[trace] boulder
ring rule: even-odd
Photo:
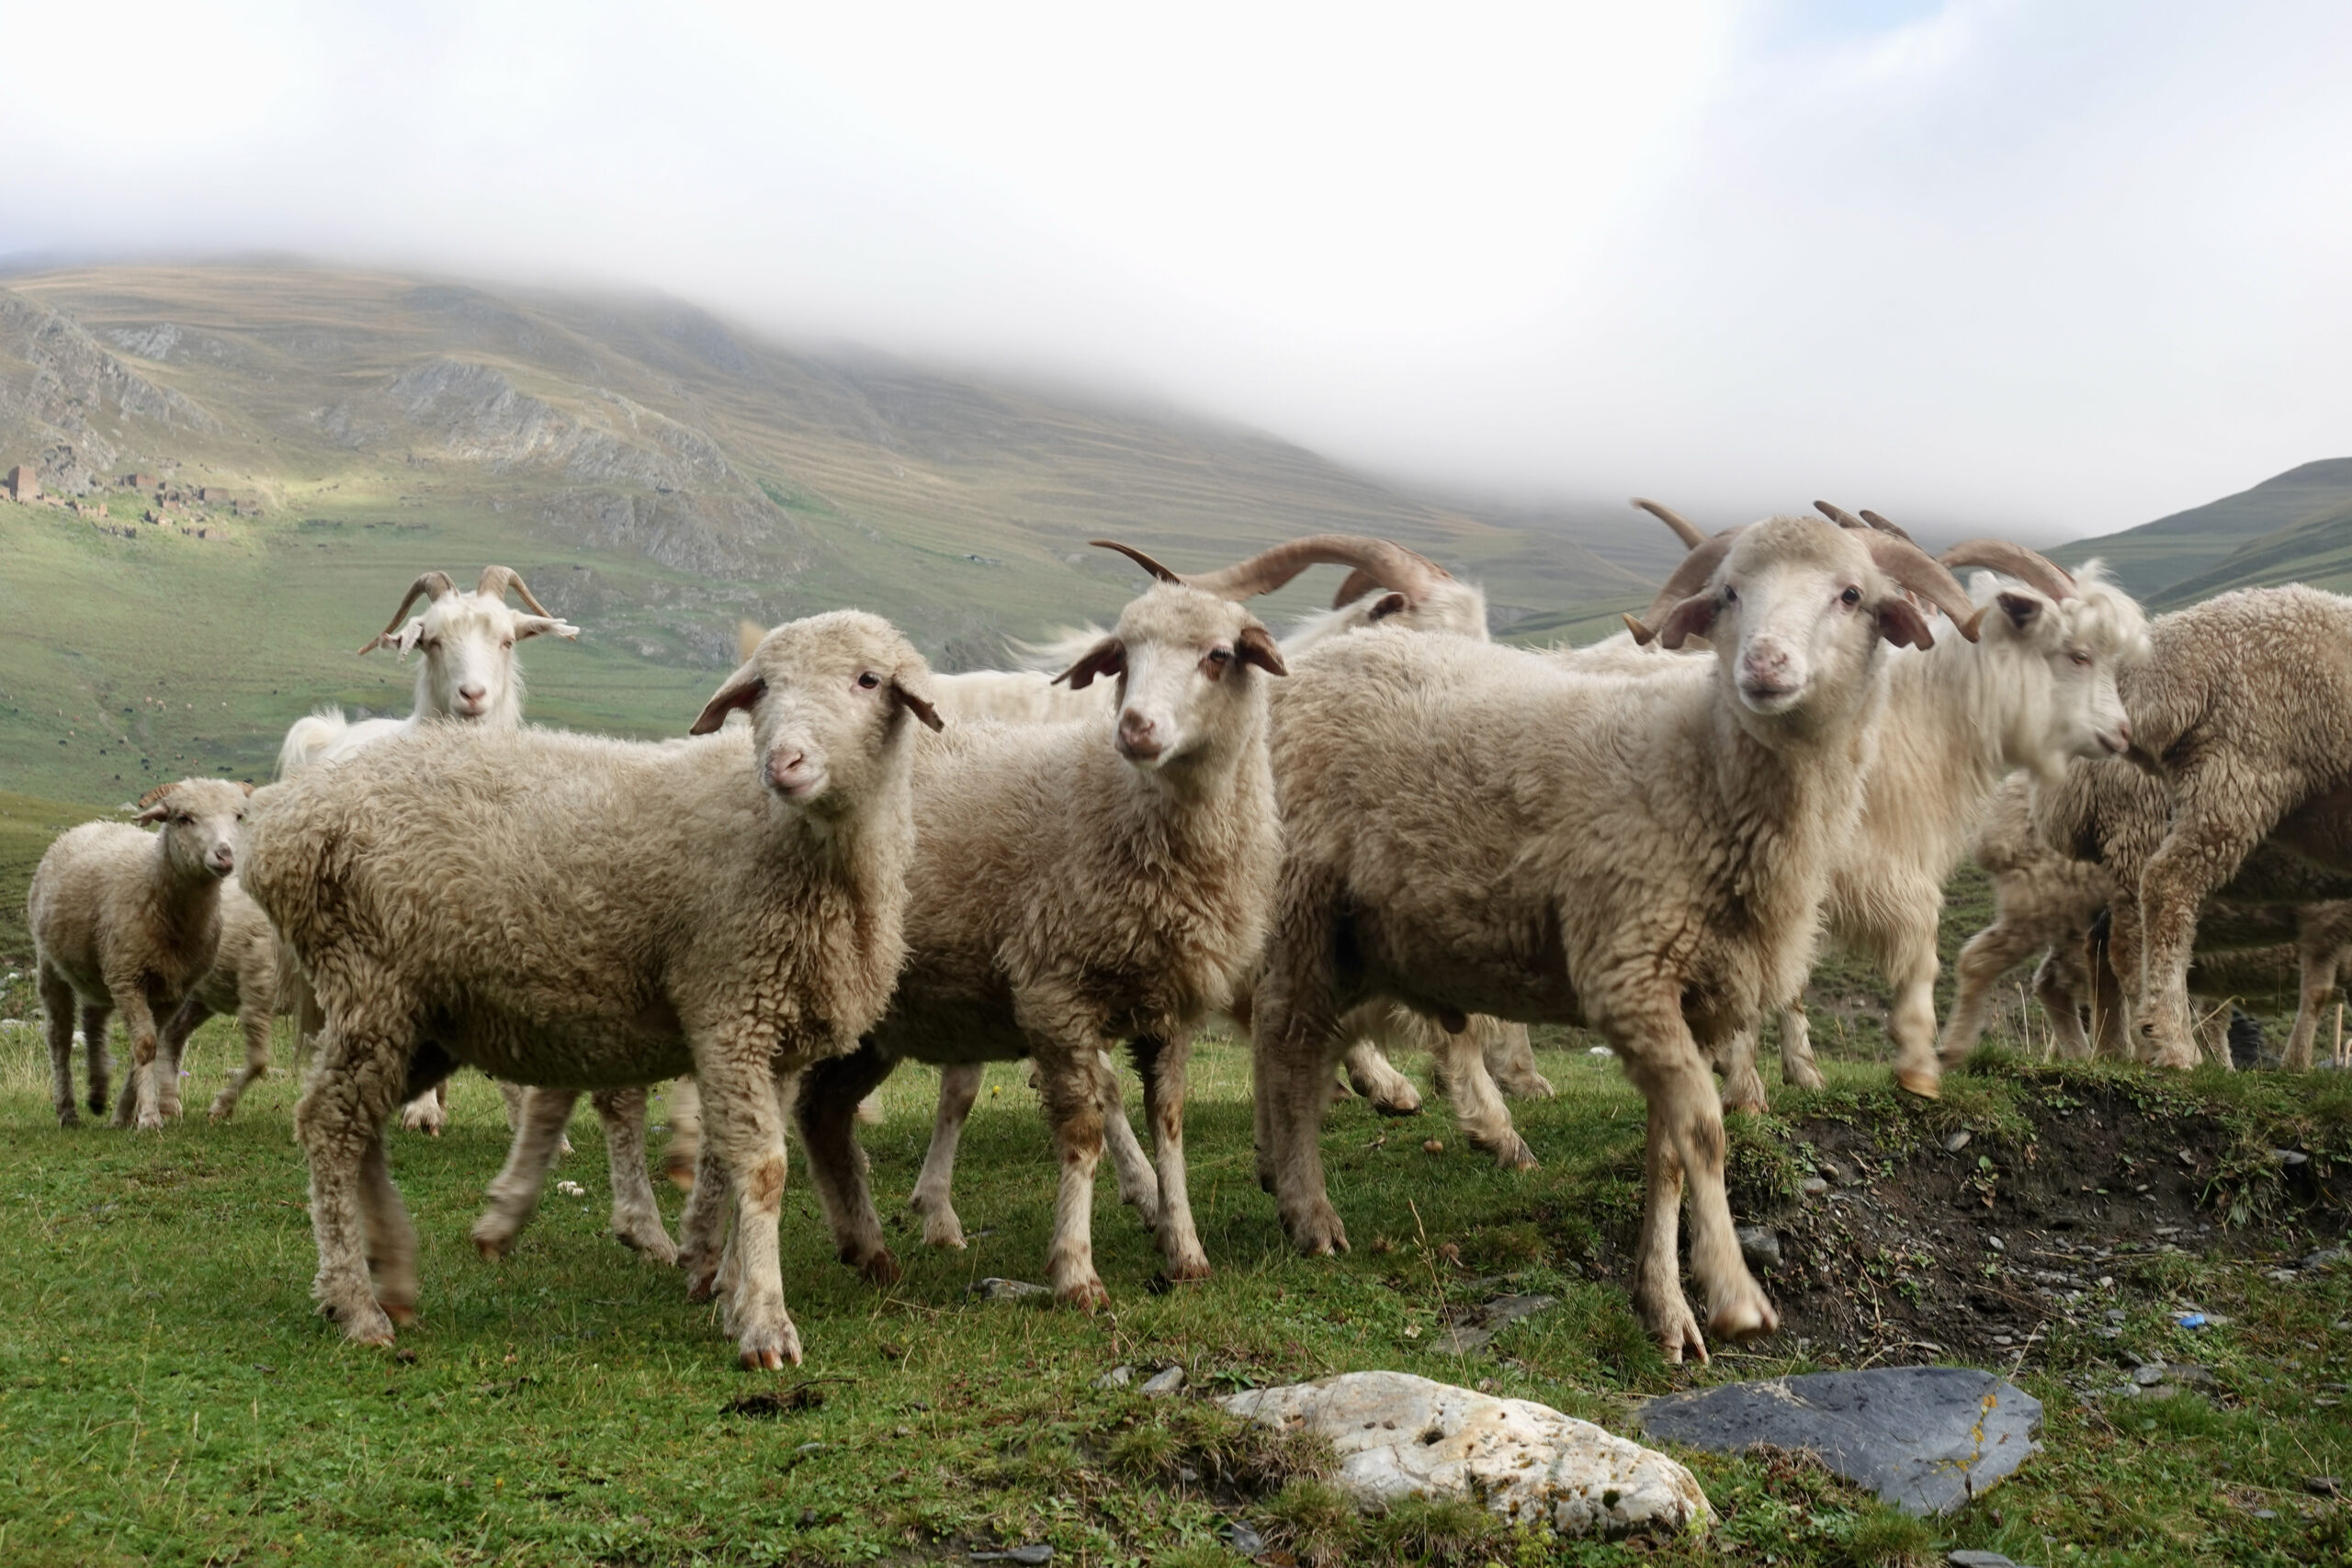
[[[1398,1371],[1368,1371],[1230,1395],[1217,1401],[1227,1411],[1275,1427],[1316,1431],[1330,1440],[1342,1463],[1334,1483],[1361,1507],[1376,1508],[1411,1495],[1475,1499],[1510,1521],[1575,1536],[1679,1532],[1707,1520],[1712,1511],[1694,1477],[1678,1461],[1531,1400],[1503,1399]]]
[[[1636,1416],[1645,1435],[1717,1452],[1736,1453],[1760,1444],[1814,1454],[1834,1472],[1872,1488],[1883,1499],[1915,1515],[1944,1514],[1982,1495],[2033,1451],[2041,1412],[2041,1403],[2001,1379],[1974,1369],[1914,1367],[1827,1372],[1728,1385],[1649,1401]]]

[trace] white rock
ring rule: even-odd
[[[1331,1441],[1342,1462],[1336,1484],[1363,1507],[1413,1495],[1472,1497],[1514,1523],[1548,1527],[1566,1535],[1670,1533],[1702,1523],[1712,1511],[1690,1472],[1664,1455],[1532,1401],[1498,1398],[1399,1371],[1348,1373],[1314,1382],[1243,1392],[1217,1401],[1227,1411],[1274,1427],[1318,1431]]]

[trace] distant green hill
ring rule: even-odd
[[[1644,602],[1678,552],[1651,521],[1490,516],[1410,493],[1261,433],[1075,394],[994,384],[853,352],[809,353],[763,340],[675,302],[498,291],[396,276],[285,266],[108,267],[18,276],[0,288],[0,470],[22,462],[91,512],[0,503],[0,789],[108,807],[155,779],[194,771],[264,777],[287,724],[318,701],[403,714],[411,680],[383,655],[354,658],[419,570],[439,567],[467,581],[490,561],[515,567],[548,604],[585,628],[579,644],[529,647],[534,716],[628,734],[676,733],[733,657],[736,626],[850,603],[890,615],[948,669],[998,661],[1004,638],[1115,614],[1138,573],[1085,541],[1116,536],[1188,569],[1224,563],[1292,535],[1337,530],[1394,537],[1487,584],[1498,624],[1593,622]],[[1268,602],[1277,619],[1325,604],[1340,574],[1325,570]],[[153,491],[122,485],[137,473],[189,497],[158,523]]]
[[[2104,559],[2122,585],[2153,606],[2166,607],[2195,601],[2228,588],[2301,581],[2317,582],[2352,568],[2331,558],[2326,525],[2352,512],[2352,457],[2310,462],[2239,493],[2119,533],[2054,547],[2047,553],[2064,564],[2074,565],[2097,556]]]

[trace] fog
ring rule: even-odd
[[[1726,0],[1526,6],[647,6],[566,4],[19,7],[0,122],[0,254],[13,264],[276,252],[523,282],[658,288],[798,341],[856,341],[923,360],[1077,379],[1262,425],[1340,457],[1464,493],[1525,502],[1644,491],[1747,513],[1828,493],[1905,518],[2055,538],[2131,525],[2351,447],[2352,8],[2335,3],[1740,4]]]

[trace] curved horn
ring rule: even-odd
[[[1187,580],[1138,549],[1111,540],[1098,539],[1090,541],[1091,546],[1111,549],[1126,556],[1142,567],[1154,578],[1164,582],[1183,584]]]
[[[1972,642],[1979,640],[1979,629],[1984,612],[1973,604],[1962,586],[1946,566],[1912,543],[1873,530],[1866,533],[1861,539],[1880,570],[1905,589],[1921,596],[1949,615],[1962,637]]]
[[[364,654],[384,644],[386,639],[406,618],[410,607],[421,592],[435,602],[454,590],[454,584],[447,573],[435,570],[422,573],[412,584],[384,630],[356,651]]]
[[[1840,527],[1849,530],[1869,531],[1871,525],[1842,508],[1822,500],[1815,500],[1813,504],[1823,514]]]
[[[475,592],[503,598],[510,587],[534,614],[543,616],[551,616],[551,613],[537,602],[517,573],[506,567],[493,565],[485,567]]]
[[[1639,620],[1630,615],[1623,617],[1636,642],[1645,646],[1657,637],[1657,629],[1675,604],[1704,587],[1745,525],[1739,525],[1703,540],[1684,557]]]
[[[1938,559],[1953,571],[1970,568],[1983,568],[2009,575],[2039,590],[2056,602],[2076,596],[2074,580],[2064,569],[2035,551],[2013,542],[1991,538],[1968,539],[1944,552]]]
[[[1670,509],[1652,500],[1635,496],[1630,502],[1634,506],[1648,513],[1662,522],[1680,538],[1687,549],[1697,549],[1706,541],[1707,536],[1702,531]]]
[[[1906,532],[1882,515],[1864,508],[1860,515],[1871,526],[1905,541],[1916,543]]]
[[[1243,599],[1276,590],[1310,567],[1320,564],[1344,565],[1352,569],[1334,602],[1335,609],[1375,587],[1401,592],[1416,603],[1449,574],[1433,561],[1390,541],[1363,536],[1323,534],[1286,541],[1231,567],[1183,579],[1193,586],[1227,598]]]

